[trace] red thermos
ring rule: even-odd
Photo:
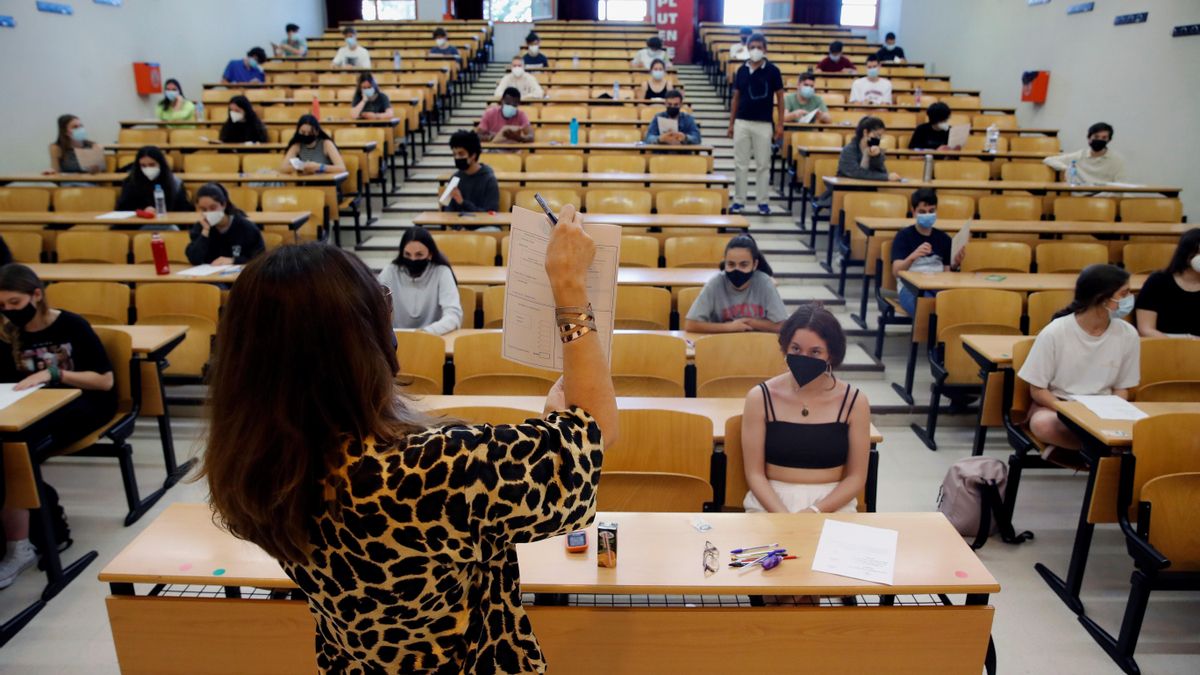
[[[312,99],[312,115],[320,121],[320,111],[319,96],[314,95]]]
[[[157,275],[166,275],[170,274],[170,267],[165,243],[158,233],[153,233],[151,241],[151,250]]]

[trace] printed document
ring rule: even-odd
[[[814,557],[812,570],[852,578],[891,585],[894,581],[898,531],[855,524],[828,518],[824,524]]]
[[[0,383],[0,409],[7,408],[21,399],[31,394],[39,389],[41,385],[19,391],[14,390],[16,383]]]
[[[1114,395],[1077,395],[1070,398],[1081,403],[1089,410],[1098,417],[1106,420],[1135,421],[1149,416],[1126,400]]]

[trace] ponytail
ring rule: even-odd
[[[773,270],[758,247],[756,242],[752,236],[748,234],[739,234],[731,239],[725,247],[726,252],[733,248],[744,248],[749,250],[753,260],[757,262],[757,270],[762,272],[769,276],[773,276]]]
[[[1128,282],[1130,275],[1126,270],[1109,264],[1094,264],[1083,269],[1076,281],[1073,301],[1064,308],[1053,315],[1052,320],[1067,316],[1081,313],[1101,304],[1113,296]]]

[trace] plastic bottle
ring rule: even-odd
[[[195,115],[197,120],[201,121],[205,120],[205,111],[203,102],[200,100],[195,101]]]
[[[620,100],[620,86],[619,82],[615,81],[613,83],[613,92],[612,96],[614,100]]]
[[[1076,160],[1072,160],[1068,169],[1067,176],[1068,184],[1072,186],[1079,186],[1083,184],[1078,171]]]
[[[579,129],[579,123],[577,118],[572,118],[570,122],[569,133],[569,141],[571,146],[578,145]]]
[[[919,107],[921,105],[922,91],[921,87],[917,86],[914,90],[914,104]]]
[[[156,213],[156,218],[161,219],[165,217],[167,211],[167,207],[165,195],[163,187],[157,183],[154,188],[154,206]]]
[[[395,70],[400,70],[401,66],[402,59],[399,50],[394,50],[393,55],[393,65]]]
[[[314,93],[312,100],[311,109],[312,107],[312,115],[320,121],[320,108],[319,97]]]
[[[998,141],[1000,134],[998,127],[994,124],[991,124],[986,131],[986,151],[990,153],[995,154],[998,150]]]
[[[152,234],[151,244],[152,256],[157,275],[166,275],[170,274],[170,267],[165,243],[158,232]]]
[[[572,60],[572,64],[574,68],[578,68],[580,60],[578,54],[574,55]]]
[[[934,171],[934,159],[932,155],[926,154],[924,157],[923,178],[923,182],[928,182],[933,179]]]

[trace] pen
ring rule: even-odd
[[[746,567],[754,563],[744,562],[734,562],[730,563],[730,567]],[[792,560],[797,558],[793,554],[788,556],[783,556],[779,557],[779,560]]]
[[[780,545],[777,543],[772,543],[770,544],[762,545],[743,548],[734,549],[729,552],[733,554],[736,554],[768,548],[775,548]]]
[[[744,554],[735,554],[731,556],[732,559],[737,560],[751,559],[769,555],[783,555],[787,553],[787,549],[780,548],[770,550]]]
[[[542,196],[538,193],[535,192],[534,197],[537,202],[550,220],[553,226],[557,224],[557,219]]]

